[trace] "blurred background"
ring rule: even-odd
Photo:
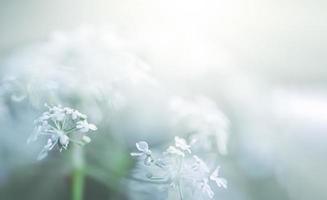
[[[133,161],[128,155],[138,140],[146,140],[155,147],[167,143],[176,135],[185,135],[184,127],[176,127],[172,120],[176,115],[169,110],[170,101],[177,96],[197,104],[197,98],[205,96],[215,103],[214,107],[199,108],[200,113],[216,109],[228,119],[228,129],[227,154],[219,157],[223,175],[229,181],[229,189],[217,191],[216,198],[228,200],[288,200],[327,199],[326,185],[327,173],[327,58],[327,1],[285,0],[228,0],[165,0],[83,0],[31,1],[0,0],[0,76],[1,80],[0,99],[0,200],[31,199],[70,199],[70,167],[68,154],[55,153],[44,161],[38,163],[35,159],[41,147],[38,143],[26,145],[26,140],[33,130],[33,120],[43,112],[45,102],[73,107],[89,115],[91,120],[98,125],[98,133],[92,137],[93,141],[86,148],[87,173],[85,199],[161,199],[138,196],[125,178],[133,167]]]

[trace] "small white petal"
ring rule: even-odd
[[[139,142],[138,143],[137,141],[136,146],[139,151],[146,152],[149,150],[149,147],[147,143],[148,142],[142,141]]]
[[[219,177],[219,173],[220,167],[218,166],[210,176],[210,179],[213,181],[215,181],[218,187],[222,187],[226,189],[227,189],[227,180],[223,178]]]
[[[206,193],[209,197],[211,200],[214,196],[214,193],[211,188],[209,184],[208,183],[208,179],[206,178],[201,182],[200,186],[202,190],[202,192]]]
[[[84,135],[82,138],[83,142],[88,143],[92,142],[91,141],[91,138],[87,136]]]
[[[218,178],[220,179],[216,180],[216,183],[218,187],[222,187],[226,189],[227,189],[228,185],[227,187],[227,180],[223,178]]]
[[[98,129],[97,128],[94,124],[90,124],[88,125],[89,129],[94,131]]]
[[[191,153],[191,152],[190,148],[191,146],[187,144],[186,140],[177,136],[175,138],[175,146],[183,150],[189,152],[187,153]]]
[[[210,179],[213,179],[219,176],[219,174],[220,166],[217,166],[217,167],[212,173],[210,177]]]
[[[65,147],[67,147],[69,143],[69,137],[66,135],[60,135],[59,140],[60,144]]]

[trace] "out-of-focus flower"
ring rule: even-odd
[[[131,156],[138,157],[140,157],[144,159],[144,164],[149,165],[151,164],[152,160],[152,152],[149,148],[148,143],[144,141],[141,141],[136,143],[136,148],[140,151],[138,152],[133,152],[132,151]]]
[[[72,119],[75,120],[78,118],[86,119],[88,117],[84,114],[83,114],[76,110],[69,108],[65,107],[67,108],[64,108],[65,112],[68,114],[70,114]]]
[[[40,152],[38,156],[38,160],[45,158],[52,149],[57,146],[60,151],[67,148],[70,142],[82,145],[88,143],[92,140],[87,136],[85,134],[92,130],[92,131],[97,130],[96,126],[87,122],[87,116],[77,111],[67,107],[57,106],[49,107],[51,106],[45,105],[48,107],[48,111],[44,112],[39,118],[35,120],[35,129],[33,134],[28,138],[27,142],[29,143],[37,140],[40,136],[44,136],[48,138],[47,143]]]
[[[185,152],[191,154],[191,146],[187,144],[186,140],[177,136],[174,138],[175,142],[175,146],[169,146],[167,150],[164,152],[167,154],[175,155],[185,157]]]
[[[94,124],[90,124],[86,121],[88,120],[84,120],[82,121],[78,121],[76,124],[76,128],[80,130],[79,131],[83,132],[84,133],[89,132],[89,130],[90,130],[94,131],[98,129],[97,128]]]
[[[4,78],[0,83],[0,96],[2,96],[9,95],[11,100],[15,102],[20,102],[24,100],[27,97],[24,91],[25,90],[25,86],[18,81],[16,77],[12,76],[11,76]]]
[[[210,176],[210,179],[216,182],[216,183],[218,187],[222,187],[226,189],[227,189],[227,180],[223,178],[219,177],[219,173],[220,167],[218,166],[213,172]]]
[[[169,146],[167,150],[166,151],[167,154],[175,155],[185,157],[185,153],[173,146]]]
[[[191,153],[190,147],[192,147],[186,143],[185,139],[181,138],[177,136],[175,138],[175,146],[183,150],[184,151],[188,151],[186,152]]]
[[[173,97],[170,101],[170,107],[173,114],[173,121],[174,125],[183,126],[185,132],[192,133],[193,140],[197,142],[199,148],[209,149],[213,147],[217,148],[221,154],[227,154],[227,145],[229,133],[229,121],[227,117],[220,111],[214,101],[204,96],[201,96],[190,100],[185,99],[181,97]]]
[[[208,196],[211,200],[214,196],[214,193],[211,188],[209,184],[208,185],[208,180],[209,179],[205,178],[198,184],[200,185],[198,185],[202,192],[208,195]]]
[[[216,168],[210,176],[210,168],[202,159],[195,155],[193,155],[190,149],[192,145],[188,145],[185,139],[179,137],[175,137],[175,146],[169,146],[167,150],[163,152],[163,157],[157,158],[153,158],[151,155],[152,163],[155,165],[147,166],[152,168],[145,174],[150,174],[150,176],[147,176],[149,182],[165,184],[169,185],[173,188],[178,190],[181,198],[185,195],[180,191],[186,191],[181,187],[191,187],[193,192],[200,192],[201,196],[203,192],[206,196],[211,199],[214,197],[214,193],[209,184],[210,180],[215,181],[218,187],[227,188],[227,182],[225,179],[218,177],[219,168]],[[138,142],[136,145],[140,152],[136,153],[131,153],[132,156],[141,156],[145,158],[152,154],[147,154],[148,150],[148,144],[145,142]],[[157,169],[153,169],[153,167],[157,167]]]
[[[0,96],[5,96],[13,101],[30,103],[33,108],[40,109],[44,102],[49,102],[55,105],[70,100],[80,99],[79,106],[81,108],[98,123],[108,114],[107,109],[121,109],[130,104],[136,104],[129,101],[136,91],[137,94],[144,92],[152,91],[160,85],[155,77],[152,76],[150,72],[151,67],[140,58],[129,51],[128,45],[117,35],[112,30],[89,26],[84,26],[72,31],[54,31],[46,40],[29,45],[12,53],[2,62],[0,82]],[[78,112],[72,114],[73,119],[76,119]]]

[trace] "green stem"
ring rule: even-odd
[[[73,185],[72,200],[81,200],[83,199],[83,195],[84,179],[84,174],[83,170],[74,170],[73,177]]]
[[[73,159],[72,157],[73,165],[73,169],[72,188],[72,200],[83,200],[84,182],[84,176],[85,178],[84,169],[83,150],[80,146],[76,145],[74,145],[73,148]]]

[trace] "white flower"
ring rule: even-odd
[[[87,136],[84,135],[82,138],[82,141],[85,143],[90,143],[91,142],[91,138]]]
[[[209,167],[202,159],[195,155],[192,155],[190,148],[190,146],[183,138],[175,137],[175,146],[169,146],[166,151],[163,152],[163,157],[159,158],[152,158],[151,155],[151,151],[150,151],[147,143],[143,141],[136,143],[136,147],[140,152],[135,153],[131,153],[132,156],[140,156],[147,158],[151,158],[151,168],[149,167],[149,172],[144,174],[147,174],[147,180],[151,183],[155,183],[166,184],[172,186],[172,188],[187,186],[194,192],[199,191],[201,196],[206,196],[205,200],[208,198],[212,199],[214,197],[214,193],[210,185],[209,186],[209,181],[213,181],[216,182],[217,186],[227,188],[227,182],[225,179],[218,177],[219,167],[210,175],[210,171]],[[183,193],[184,189],[180,189],[179,193],[181,200],[184,195]]]
[[[49,151],[51,151],[57,144],[61,153],[62,149],[67,149],[69,142],[69,137],[62,132],[60,131],[59,131],[50,136],[50,137],[47,142],[47,143],[43,148],[41,152],[39,154],[37,158],[39,160],[41,160],[47,156]]]
[[[63,121],[65,117],[65,113],[64,110],[61,105],[50,107],[49,105],[45,104],[46,107],[48,107],[49,111],[51,114],[51,118],[54,120],[59,121]],[[49,115],[48,111],[46,114]]]
[[[97,128],[94,124],[90,124],[86,121],[88,120],[84,120],[82,121],[78,121],[76,124],[76,128],[83,133],[89,132],[89,130],[90,130],[94,131],[98,129]]]
[[[223,112],[221,112],[214,101],[208,98],[203,96],[199,96],[190,100],[179,97],[175,97],[170,100],[170,107],[173,114],[172,123],[175,125],[181,125],[185,128],[185,132],[193,132],[191,138],[198,140],[201,149],[209,150],[213,147],[217,148],[222,155],[227,154],[227,144],[229,136],[229,132],[230,122]]]
[[[52,150],[55,145],[57,144],[57,140],[49,139],[48,138],[47,144],[46,144],[38,155],[37,160],[41,160],[47,156],[48,155],[48,151]]]
[[[220,167],[218,166],[210,176],[210,179],[213,181],[215,181],[218,187],[222,187],[226,189],[227,189],[227,180],[223,178],[219,177],[219,173]]]
[[[183,157],[185,157],[185,153],[173,146],[169,146],[169,147],[166,151],[167,154],[171,154]]]
[[[58,110],[54,112],[53,117],[55,120],[59,121],[63,121],[65,117],[65,113],[62,112]]]
[[[67,108],[66,109],[66,113],[71,115],[72,119],[75,120],[79,118],[83,119],[87,119],[87,116],[86,115],[79,112],[79,111]]]
[[[69,137],[66,135],[62,133],[63,134],[59,135],[59,141],[61,146],[65,149],[67,149],[69,142]]]
[[[91,130],[97,130],[96,125],[90,124],[86,121],[86,116],[82,114],[77,111],[67,107],[63,108],[60,105],[51,107],[47,105],[45,106],[48,107],[48,111],[44,112],[39,118],[34,121],[35,125],[34,133],[28,138],[27,142],[37,141],[38,137],[43,136],[48,138],[47,143],[40,152],[38,156],[38,160],[45,158],[51,150],[57,146],[60,151],[67,149],[70,142],[77,143],[75,144],[83,145],[90,142],[91,140],[88,136],[84,135]],[[75,119],[74,114],[75,113],[77,117]],[[78,132],[80,134],[75,134]]]
[[[136,144],[137,149],[141,152],[134,153],[136,152],[130,154],[133,156],[138,156],[147,155],[151,155],[152,152],[151,151],[149,148],[148,144],[146,143],[148,142],[142,141],[138,142]]]
[[[185,139],[181,138],[177,136],[175,138],[175,146],[183,150],[184,151],[188,151],[186,152],[191,153],[190,147],[192,147],[186,143]]]
[[[169,147],[165,152],[166,154],[170,154],[180,156],[185,157],[185,153],[183,152],[189,152],[187,153],[191,154],[191,150],[190,148],[191,146],[187,144],[186,140],[177,136],[174,138],[175,142],[175,146],[169,146]]]
[[[87,117],[87,116],[83,114],[78,111],[74,111],[72,114],[72,119],[75,120],[79,118],[86,119]]]
[[[141,141],[136,143],[136,148],[140,151],[138,152],[134,152],[130,153],[131,156],[136,157],[143,157],[144,159],[144,164],[149,165],[151,164],[152,160],[152,151],[150,150],[148,145],[147,142],[143,141]]]
[[[209,179],[205,178],[199,183],[199,187],[201,188],[202,192],[207,194],[211,200],[214,196],[214,193],[211,188],[209,184],[208,185],[208,180]]]

